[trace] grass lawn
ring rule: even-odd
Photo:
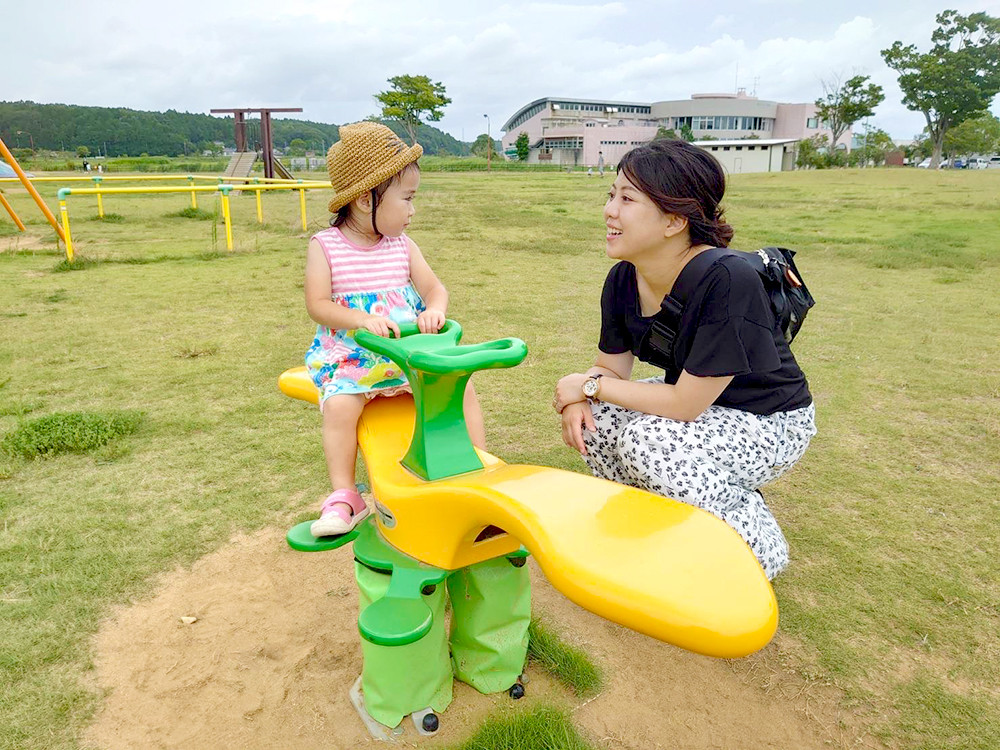
[[[233,198],[235,252],[226,254],[224,232],[216,220],[177,216],[190,203],[187,195],[108,197],[104,209],[121,220],[101,222],[92,196],[68,199],[78,265],[67,271],[47,226],[22,189],[3,188],[29,229],[25,236],[0,212],[0,439],[27,420],[59,412],[142,413],[138,428],[97,451],[66,453],[33,460],[0,452],[0,748],[70,748],[101,698],[86,687],[91,635],[111,606],[145,594],[151,576],[214,550],[235,532],[288,523],[327,493],[317,413],[277,393],[276,377],[299,363],[314,331],[301,300],[306,236],[326,226],[326,195],[308,194],[309,233],[300,230],[297,195],[264,195],[266,225],[257,225],[252,195]],[[792,546],[792,566],[776,581],[783,630],[794,645],[797,672],[841,688],[844,702],[889,748],[1000,748],[1000,558],[996,553],[1000,516],[1000,325],[1000,171],[848,170],[734,176],[726,214],[737,230],[734,247],[781,245],[799,250],[798,264],[818,302],[793,346],[817,399],[819,433],[799,467],[769,490],[768,499]],[[426,174],[423,178],[412,235],[452,293],[449,315],[463,323],[468,343],[513,335],[528,342],[529,357],[519,368],[476,375],[492,451],[508,460],[586,471],[580,459],[562,445],[550,403],[552,385],[560,375],[588,367],[595,353],[601,285],[610,263],[604,254],[601,209],[608,183],[579,174]],[[199,207],[214,212],[214,198],[199,194]],[[54,208],[55,184],[39,186]]]

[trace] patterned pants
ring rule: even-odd
[[[787,542],[758,488],[784,474],[801,458],[815,432],[815,405],[767,416],[712,405],[694,422],[685,422],[637,412],[599,401],[593,405],[596,432],[583,431],[587,448],[586,462],[596,476],[672,498],[702,508],[729,524],[750,546],[770,580],[783,570],[789,562]]]

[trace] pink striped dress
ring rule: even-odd
[[[385,236],[374,246],[366,248],[354,244],[335,226],[313,236],[322,247],[331,271],[331,300],[339,304],[389,318],[398,323],[413,322],[426,307],[412,284],[409,272],[409,245],[405,234],[398,237]],[[396,365],[384,357],[360,347],[353,338],[354,331],[333,329],[320,325],[305,358],[307,369],[320,394],[320,403],[330,396],[341,394],[364,394],[368,399],[378,395],[393,395],[408,385],[405,376]]]

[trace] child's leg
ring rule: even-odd
[[[357,394],[342,394],[327,398],[323,403],[323,446],[333,491],[323,503],[320,516],[310,527],[313,536],[320,537],[337,535],[349,532],[368,515],[368,508],[354,486],[354,472],[357,453],[357,426],[365,401],[364,396]]]
[[[362,394],[343,394],[329,397],[325,401],[323,407],[323,447],[333,491],[344,489],[355,489],[355,468],[357,456],[357,425],[366,401]]]
[[[464,397],[464,415],[469,436],[473,445],[483,450],[487,449],[483,414],[479,404],[475,390],[471,382],[469,382]]]

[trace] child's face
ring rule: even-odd
[[[383,195],[377,207],[375,221],[379,232],[385,236],[398,237],[406,230],[415,212],[413,200],[420,183],[420,173],[418,169],[412,168],[407,168],[402,173],[399,180],[394,181]]]

